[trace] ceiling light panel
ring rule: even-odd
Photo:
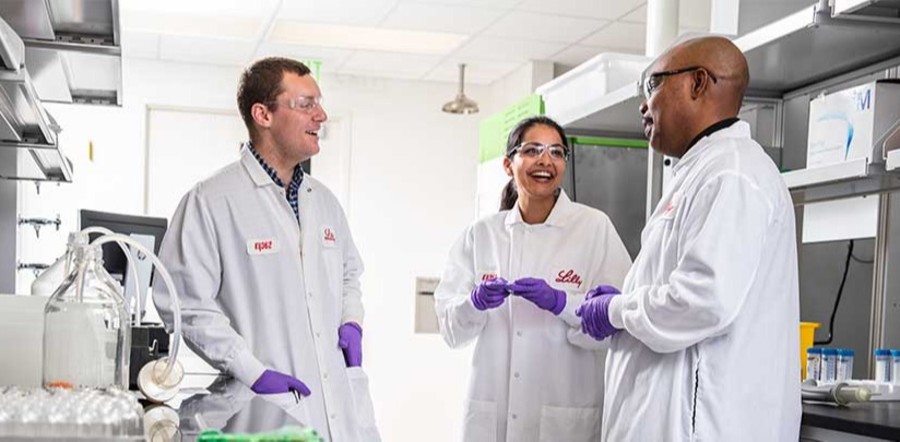
[[[368,27],[335,25],[278,20],[270,36],[269,42],[283,44],[296,44],[306,46],[370,50],[432,55],[446,54],[457,48],[468,36],[459,34],[374,28]]]
[[[473,34],[481,30],[504,14],[505,10],[485,8],[457,6],[437,4],[409,3],[400,3],[378,27],[401,29],[434,31],[467,34]]]
[[[573,18],[555,15],[526,12],[512,12],[501,19],[485,31],[485,35],[512,38],[560,43],[573,43],[600,29],[610,22],[602,20]]]

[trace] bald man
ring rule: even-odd
[[[642,248],[624,282],[621,295],[601,286],[590,292],[580,311],[583,329],[597,340],[608,339],[610,345],[605,374],[605,397],[602,435],[606,441],[798,441],[801,412],[800,387],[798,281],[794,214],[791,198],[775,165],[751,137],[748,124],[736,118],[749,80],[747,63],[741,52],[726,38],[700,38],[674,46],[658,58],[647,71],[643,84],[646,101],[640,107],[645,132],[654,150],[680,159],[673,168],[673,179],[642,233]]]

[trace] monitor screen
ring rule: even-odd
[[[157,254],[167,228],[167,219],[163,218],[118,214],[88,210],[81,210],[79,218],[80,222],[80,229],[91,227],[104,227],[117,233],[132,237]],[[122,283],[127,297],[133,296],[134,284],[130,279],[136,276],[128,274],[128,264],[124,254],[116,243],[108,243],[103,245],[103,256],[105,269]],[[140,292],[137,299],[143,302],[153,281],[152,262],[141,254],[136,254],[136,261],[138,284]],[[90,237],[91,242],[102,235],[92,233]],[[145,307],[142,302],[141,307],[142,312]]]

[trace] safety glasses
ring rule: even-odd
[[[642,81],[642,91],[645,99],[649,100],[655,90],[656,91],[662,83],[663,79],[667,77],[701,70],[707,73],[713,82],[713,83],[717,83],[717,78],[707,69],[701,66],[693,66],[674,70],[658,72],[647,75]]]
[[[540,158],[546,150],[552,159],[565,161],[568,157],[568,149],[563,144],[553,144],[547,145],[535,142],[524,142],[510,152],[510,157],[517,153],[522,156],[528,158]]]

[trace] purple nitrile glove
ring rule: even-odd
[[[566,304],[566,295],[564,291],[552,288],[544,279],[526,277],[519,279],[509,285],[509,290],[515,295],[520,296],[532,302],[540,308],[551,312],[557,316],[564,308]]]
[[[503,304],[504,301],[509,294],[507,290],[507,281],[502,278],[496,278],[483,282],[474,288],[470,296],[475,308],[481,311],[498,307]]]
[[[590,290],[585,296],[585,300],[591,299],[598,296],[606,294],[618,294],[622,293],[615,287],[610,285],[600,285]]]
[[[254,383],[251,387],[252,391],[258,394],[270,394],[285,393],[291,391],[295,391],[304,396],[308,396],[312,393],[307,386],[301,381],[289,375],[272,370],[267,369]]]
[[[610,323],[609,316],[609,305],[613,297],[619,294],[618,289],[613,293],[607,293],[599,294],[594,292],[602,287],[610,288],[607,286],[601,286],[596,289],[590,291],[586,297],[591,296],[583,302],[576,311],[576,315],[581,317],[582,325],[582,331],[597,340],[603,340],[614,334],[619,330]]]
[[[347,322],[339,327],[338,333],[339,337],[338,345],[342,349],[345,361],[347,367],[360,367],[362,362],[362,348],[361,346],[362,332],[361,326],[354,322]]]

